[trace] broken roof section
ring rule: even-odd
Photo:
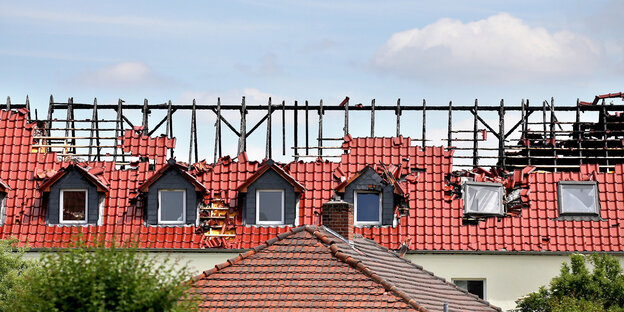
[[[444,304],[448,303],[449,311],[500,311],[500,309],[449,283],[370,240],[356,236],[353,247],[323,227],[315,226],[302,226],[278,235],[262,244],[195,277],[191,293],[199,295],[200,308],[215,311],[245,311],[251,309],[269,309],[273,311],[300,311],[304,310],[331,311],[347,309],[351,311],[443,311]]]

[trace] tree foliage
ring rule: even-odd
[[[186,267],[176,267],[171,258],[158,259],[132,247],[115,243],[111,246],[106,246],[104,239],[90,245],[80,238],[75,245],[70,248],[42,254],[37,270],[29,270],[16,288],[17,295],[6,302],[9,311],[186,311],[193,310],[194,302],[190,300],[179,300],[186,297],[186,291],[190,285]]]
[[[18,248],[17,247],[17,240],[13,239],[7,239],[5,240],[0,240],[0,311],[4,311],[5,309],[2,304],[3,303],[14,300],[16,295],[15,289],[25,271],[31,267],[30,262],[23,259],[23,250]]]
[[[516,301],[518,310],[525,312],[537,312],[548,311],[552,312],[599,311],[607,311],[611,312],[624,311],[624,276],[618,259],[612,256],[601,254],[594,254],[587,256],[577,254],[570,257],[570,265],[563,263],[560,275],[552,279],[548,288],[542,286],[538,291]]]

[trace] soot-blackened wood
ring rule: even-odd
[[[546,104],[548,103],[544,100],[542,103],[542,110],[543,114],[542,118],[543,132],[543,140],[546,141],[547,135],[547,128],[546,123],[547,125],[547,121]]]
[[[282,104],[282,147],[283,155],[286,155],[286,127],[285,122],[286,124],[285,118],[286,120],[285,107],[285,102],[283,99]]]
[[[174,137],[173,130],[172,113],[173,115],[172,108],[172,104],[171,100],[168,101],[167,118],[167,136],[168,138],[172,138]],[[170,158],[174,158],[174,149],[170,147]]]
[[[452,105],[452,101],[449,101],[448,113],[448,117],[447,136],[447,146],[449,149],[452,145],[452,109],[453,111]]]
[[[324,115],[323,106],[323,100],[321,99],[320,101],[318,113],[318,120],[319,124],[318,129],[318,140],[317,138],[318,144],[318,154],[316,155],[322,156],[323,136],[323,113]]]
[[[216,163],[218,159],[222,157],[222,141],[221,120],[221,103],[220,96],[217,100],[217,111],[216,109],[217,116],[215,125],[216,129],[215,134],[214,160],[214,163]]]
[[[347,136],[349,132],[349,103],[350,99],[348,97],[344,105],[344,126],[343,128],[344,136]]]
[[[272,100],[270,96],[269,98],[267,108],[267,124],[266,141],[266,145],[265,158],[270,159],[272,159],[272,135],[271,131],[272,127]]]
[[[550,142],[552,150],[552,154],[554,165],[554,171],[557,172],[557,167],[558,161],[556,145],[555,128],[555,122],[556,116],[555,118],[554,98],[551,97],[550,110],[550,138],[551,142]]]
[[[479,164],[478,157],[478,99],[475,99],[474,109],[473,114],[474,112],[473,125],[473,167],[478,167],[478,162]]]
[[[608,117],[606,109],[605,100],[603,97],[602,102],[602,108],[601,115],[602,115],[601,119],[603,120],[602,125],[603,123],[603,134],[602,138],[604,145],[605,155],[604,153],[606,167],[607,166],[608,168],[610,164],[609,156],[608,139],[607,127],[608,119]]]
[[[28,111],[27,115],[28,121],[29,123],[31,120],[31,111],[29,97],[27,94],[26,99],[26,108]]]
[[[425,148],[426,144],[426,101],[427,100],[423,99],[422,114],[422,145],[423,149]]]
[[[306,137],[305,141],[306,143],[306,155],[309,155],[309,104],[307,99],[305,102],[305,113]]]
[[[525,132],[525,135],[528,130],[528,116],[530,111],[529,108],[530,102],[527,98],[525,104],[527,105],[523,107],[527,113],[524,118],[524,134]],[[528,148],[527,151],[527,163],[530,167],[532,162],[531,152],[531,148]],[[530,147],[530,145],[527,145],[527,147]]]
[[[142,117],[143,134],[146,135],[148,134],[149,130],[148,131],[149,114],[148,99],[144,99],[144,101],[142,111],[143,119]]]
[[[581,138],[582,135],[580,127],[580,99],[577,98],[576,105],[576,114],[575,123],[576,129],[572,130],[576,132],[572,135],[576,137],[577,144],[579,148],[579,162],[582,166],[584,160],[583,153],[583,149],[582,144],[583,140]]]
[[[188,160],[189,168],[192,163],[193,163],[192,158],[192,154],[194,146],[193,142],[195,138],[194,137],[194,133],[196,130],[196,111],[195,106],[196,108],[196,101],[197,100],[193,99],[193,107],[191,117],[191,123],[189,141],[189,151]]]
[[[54,110],[54,102],[53,95],[50,95],[48,111],[47,116],[46,135],[48,137],[52,136],[51,135],[52,123],[52,118]],[[51,147],[47,147],[47,152],[51,152]]]
[[[373,137],[375,136],[375,99],[372,99],[371,104],[371,111],[370,115],[371,119],[371,125],[370,136]]]
[[[247,135],[246,128],[246,120],[247,110],[246,105],[245,96],[242,97],[240,112],[241,116],[240,123],[240,128],[239,141],[238,154],[239,154],[246,151],[246,139]]]
[[[70,135],[70,129],[76,128],[71,126],[72,115],[73,109],[73,102],[72,98],[68,98],[68,104],[66,114],[66,119],[65,140],[65,144],[67,145],[71,144],[71,139],[68,143],[67,139]],[[67,150],[71,153],[72,149],[71,148]]]
[[[504,108],[504,101],[502,98],[500,102],[499,113],[499,129],[498,134],[499,144],[498,148],[499,156],[498,154],[499,160],[499,167],[501,168],[505,168],[504,150],[505,148],[505,139],[504,132],[505,134],[504,117],[505,113]]]
[[[11,101],[10,96],[7,96],[6,105],[7,110],[11,110]]]
[[[294,149],[294,155],[295,161],[298,161],[299,157],[298,158],[299,153],[298,149],[299,145],[298,144],[298,101],[295,101],[294,104],[295,108],[293,111],[294,128],[293,129],[294,132],[293,137],[294,146],[298,148]]]
[[[399,137],[400,135],[401,125],[400,121],[402,112],[401,111],[400,99],[401,98],[397,99],[397,103],[395,112],[396,116],[396,136]]]
[[[98,107],[97,98],[94,98],[94,101],[92,114],[91,127],[89,145],[89,160],[93,159],[94,160],[100,161],[100,145],[99,124]],[[94,137],[96,141],[96,153],[95,157],[91,156],[93,155],[92,151],[93,141]]]

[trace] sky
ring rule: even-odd
[[[76,102],[91,103],[96,96],[99,103],[116,103],[119,97],[129,103],[142,103],[145,97],[152,103],[174,102],[187,105],[194,99],[203,104],[214,104],[219,96],[224,104],[238,104],[245,95],[249,104],[266,104],[270,95],[274,103],[310,100],[314,105],[323,98],[325,105],[336,105],[347,95],[353,103],[367,103],[376,98],[376,105],[394,105],[399,97],[403,105],[420,105],[425,98],[428,105],[471,104],[477,97],[482,105],[497,105],[500,99],[517,106],[523,98],[538,103],[553,96],[558,105],[573,105],[577,99],[590,100],[597,94],[624,91],[624,25],[622,1],[289,1],[282,0],[209,2],[201,1],[172,2],[168,1],[0,1],[0,96],[11,96],[13,103],[22,103],[28,94],[32,107],[44,116],[51,93],[57,100],[73,97]],[[201,158],[211,159],[214,116],[200,116],[202,136]],[[250,154],[262,158],[264,142],[261,136],[250,145]],[[354,114],[353,131],[364,135],[368,126]],[[187,130],[179,130],[178,145],[187,147]],[[235,139],[231,137],[224,143],[229,154],[236,148]],[[402,127],[408,136],[418,134],[409,122]],[[188,114],[179,114],[175,117],[188,125]],[[392,135],[393,127],[380,130],[381,135]]]

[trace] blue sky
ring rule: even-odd
[[[624,91],[624,40],[622,36],[624,3],[614,1],[333,1],[229,1],[225,2],[115,1],[86,2],[72,1],[0,1],[0,96],[12,96],[14,102],[22,102],[28,93],[34,107],[45,112],[49,95],[62,99],[72,96],[79,102],[91,102],[95,96],[100,103],[109,103],[121,98],[131,103],[142,103],[144,97],[156,104],[171,100],[177,103],[188,103],[195,97],[202,103],[214,103],[218,95],[227,103],[239,103],[243,94],[254,104],[264,104],[271,95],[274,101],[310,100],[316,104],[322,97],[327,105],[335,105],[347,95],[355,102],[369,103],[375,97],[378,105],[393,105],[401,97],[403,105],[419,105],[424,97],[429,104],[472,103],[476,97],[485,105],[498,103],[501,98],[515,104],[525,97],[536,103],[553,96],[560,105],[573,104],[577,97],[590,100],[596,94]],[[205,150],[205,157],[210,159],[211,150]]]

